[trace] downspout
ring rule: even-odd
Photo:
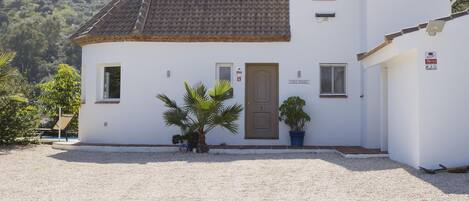
[[[361,64],[360,62],[360,99],[361,97],[360,104],[361,132],[361,137],[360,142],[363,147],[364,143],[364,140],[366,136],[366,126],[367,128],[366,119],[367,118],[366,111],[366,100],[364,96],[365,90],[365,70]],[[360,20],[358,20],[362,23],[360,24],[361,28],[360,41],[361,41],[360,46],[361,44],[360,51],[362,52],[366,52],[367,50],[367,37],[368,33],[367,20],[367,5],[368,7],[367,1],[369,0],[362,0],[361,3],[361,11]]]

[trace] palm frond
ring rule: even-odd
[[[14,59],[15,55],[15,53],[0,53],[0,82],[5,82],[10,77],[11,77],[15,76],[16,72],[16,70],[8,68],[8,64]]]
[[[177,101],[172,100],[167,96],[163,94],[159,94],[158,96],[157,94],[157,98],[163,102],[164,102],[166,107],[171,108],[178,108],[178,106],[176,102]]]
[[[16,54],[13,52],[3,52],[5,53],[0,53],[0,68],[3,68],[7,66],[8,64],[12,62],[15,57]]]
[[[212,123],[213,127],[218,126],[220,126],[226,129],[232,133],[237,133],[238,131],[238,125],[234,122],[239,119],[240,113],[242,112],[243,108],[240,104],[236,104],[229,107],[223,108],[222,108],[218,114],[213,117],[213,119]]]
[[[232,89],[231,83],[229,81],[223,80],[221,81],[217,81],[217,82],[213,88],[209,91],[209,96],[213,99],[218,101],[222,101],[226,100],[230,98],[230,93]]]
[[[181,127],[183,129],[185,129],[187,124],[187,112],[184,111],[180,109],[170,109],[164,113],[163,116],[165,120],[165,122],[167,126],[171,126],[173,125]]]
[[[185,86],[186,94],[184,96],[184,100],[186,107],[190,107],[196,105],[197,101],[197,92],[186,82],[185,81]]]

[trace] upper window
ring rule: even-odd
[[[320,91],[321,95],[346,95],[346,65],[344,64],[321,64],[320,67]]]
[[[103,99],[120,99],[121,73],[121,67],[116,66],[118,67],[105,67],[104,70],[104,77],[103,82],[104,80],[103,87]]]
[[[217,64],[216,74],[217,76],[217,80],[225,80],[231,82],[232,80],[232,64]]]

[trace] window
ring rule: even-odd
[[[228,63],[224,64],[220,64],[220,63],[216,65],[216,76],[217,80],[222,81],[222,80],[227,81],[231,83],[232,81],[232,70],[233,64]],[[232,98],[234,97],[234,91],[232,88],[229,94],[229,97]]]
[[[225,80],[231,82],[232,80],[232,64],[217,64],[217,80]]]
[[[344,64],[321,64],[320,67],[320,91],[321,95],[341,95],[345,96],[346,94],[346,65]]]
[[[119,67],[106,67],[104,68],[103,89],[103,98],[104,100],[115,99],[120,99],[120,95],[121,75],[121,68]]]

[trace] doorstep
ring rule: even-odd
[[[339,147],[336,147],[337,152],[345,158],[354,158],[358,159],[363,158],[385,158],[389,157],[389,156],[388,152],[384,152],[378,149],[369,149],[361,147],[355,146],[343,146]]]
[[[346,158],[377,158],[388,157],[388,153],[373,149],[366,149],[362,147],[344,146],[306,146],[302,147],[267,145],[212,145],[210,148],[210,154],[233,154],[237,155],[250,154],[283,154],[306,153],[337,153]],[[174,153],[179,151],[179,147],[176,145],[136,145],[114,144],[91,144],[76,142],[54,142],[51,147],[58,150],[77,151],[105,152],[128,153]]]

